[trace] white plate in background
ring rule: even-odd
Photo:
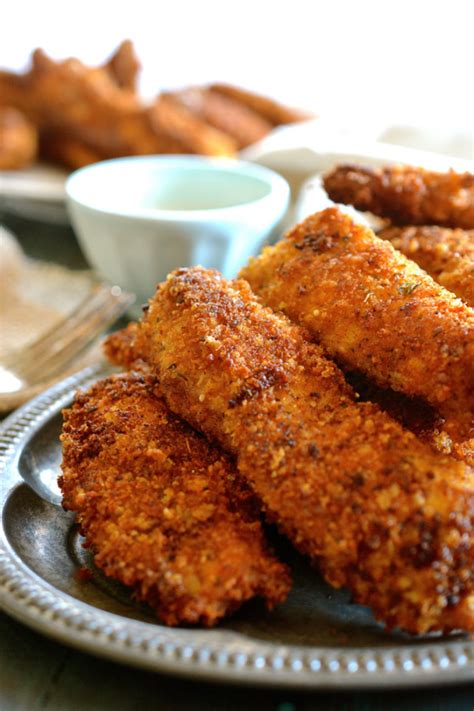
[[[65,206],[65,183],[68,173],[64,169],[40,163],[31,167],[16,171],[0,171],[0,207],[16,214],[41,221],[65,224],[69,222]]]

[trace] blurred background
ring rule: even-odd
[[[61,3],[44,0],[40,3],[19,0],[10,4],[0,26],[0,66],[23,69],[33,48],[40,46],[55,58],[76,56],[89,64],[99,64],[125,37],[133,40],[142,63],[141,90],[150,97],[162,89],[215,81],[234,83],[278,98],[284,102],[312,109],[326,120],[372,137],[391,125],[423,126],[427,145],[449,135],[451,153],[466,156],[466,136],[472,136],[474,117],[472,30],[472,2],[468,0],[401,0],[395,1],[349,0],[272,2],[249,0],[222,2],[214,0],[159,2],[99,2]],[[464,147],[458,149],[457,136]]]

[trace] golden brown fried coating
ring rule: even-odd
[[[210,86],[211,90],[217,93],[227,97],[247,107],[262,117],[274,126],[302,121],[314,117],[310,113],[283,105],[269,98],[232,85],[217,83]]]
[[[123,329],[113,333],[107,337],[103,343],[103,350],[106,357],[113,364],[128,369],[140,369],[144,366],[143,357],[139,350],[138,338],[139,326],[138,322],[131,322]]]
[[[392,418],[398,422],[406,429],[414,433],[418,438],[427,443],[436,451],[446,454],[454,454],[455,445],[444,429],[445,421],[436,410],[422,399],[409,397],[393,390],[380,388],[371,380],[358,371],[345,372],[345,378],[355,390],[360,401],[369,401],[375,403]],[[466,462],[466,456],[458,457]]]
[[[443,430],[444,420],[435,409],[419,398],[411,398],[393,390],[380,388],[371,380],[361,373],[356,371],[349,371],[344,374],[345,379],[354,390],[356,399],[362,402],[370,401],[376,404],[393,419],[399,422],[402,426],[433,447],[436,451],[448,454],[452,452],[452,443]],[[109,361],[118,366],[129,369],[148,368],[143,360],[139,335],[140,323],[132,322],[125,328],[110,335],[104,342],[104,352]]]
[[[456,228],[470,229],[474,227],[474,175],[466,172],[461,174],[451,171],[444,173],[425,170],[421,168],[405,166],[392,166],[379,169],[348,165],[340,165],[324,177],[324,186],[330,198],[336,202],[353,205],[360,210],[369,211],[383,218],[388,218],[395,224],[423,225],[432,224]]]
[[[348,370],[359,370],[374,380],[379,386],[422,398],[439,410],[442,416],[451,422],[450,434],[459,441],[470,438],[474,414],[474,311],[438,284],[414,263],[395,250],[389,242],[379,238],[367,227],[358,225],[336,208],[329,208],[309,217],[290,231],[281,242],[266,249],[241,272],[264,303],[287,314],[294,321],[305,326],[326,351]]]
[[[264,138],[272,129],[272,124],[245,105],[209,89],[196,87],[190,87],[172,95],[177,100],[189,109],[193,114],[213,127],[235,139],[238,148],[241,149]]]
[[[318,563],[327,580],[336,587],[347,586],[358,602],[371,606],[377,617],[391,627],[397,626],[413,632],[459,628],[474,630],[474,472],[451,458],[438,456],[371,403],[357,403],[337,366],[325,358],[319,346],[308,342],[303,331],[283,317],[262,306],[244,281],[228,282],[216,272],[199,268],[175,271],[159,289],[137,330],[135,348],[126,347],[124,354],[139,353],[159,375],[161,389],[170,407],[235,454],[240,472],[253,487],[268,513],[299,549]]]
[[[407,429],[423,439],[425,434],[429,434],[438,426],[442,425],[442,419],[436,411],[422,399],[412,398],[392,390],[379,388],[374,382],[358,371],[350,371],[345,373],[345,378],[357,393],[361,401],[368,401],[376,403],[383,410]]]
[[[162,132],[171,136],[185,147],[188,152],[214,156],[234,156],[238,148],[236,141],[230,136],[209,125],[195,115],[185,106],[169,94],[161,94],[150,109],[149,113],[153,126]]]
[[[454,293],[472,307],[474,307],[474,229],[470,230],[452,229],[433,226],[410,226],[408,227],[388,227],[377,234],[380,238],[389,240],[395,248],[414,261],[440,284]]]
[[[155,102],[148,106],[137,94],[137,78],[140,66],[132,41],[126,39],[102,66],[88,67],[74,57],[57,63],[39,49],[33,51],[30,71],[20,75],[5,71],[0,71],[0,105],[8,105],[21,111],[34,123],[42,138],[42,157],[73,168],[106,158],[134,155],[188,153],[221,156],[234,156],[238,150],[263,138],[275,124],[307,118],[303,114],[284,107],[269,99],[230,87],[191,87],[179,92],[161,94]],[[235,91],[242,97],[235,99],[226,95],[226,90]],[[248,106],[249,101],[257,107],[256,111]]]
[[[133,43],[129,40],[124,40],[106,63],[104,67],[116,82],[118,86],[129,91],[136,92],[137,88],[137,81],[141,66],[140,62],[136,54]]]
[[[26,116],[16,109],[11,107],[0,105],[0,170],[14,170],[23,168],[31,164],[36,159],[38,144],[38,138],[35,126],[28,120]]]
[[[60,483],[66,508],[76,512],[79,525],[94,553],[96,565],[108,575],[133,588],[137,597],[149,604],[166,624],[197,623],[211,626],[255,595],[264,598],[268,607],[284,600],[289,588],[288,570],[268,551],[259,517],[255,498],[236,471],[229,458],[169,411],[162,398],[156,380],[149,375],[132,373],[109,378],[96,384],[87,392],[79,394],[71,408],[64,412],[62,477]]]

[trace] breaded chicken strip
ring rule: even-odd
[[[247,107],[259,115],[274,126],[302,121],[314,117],[310,113],[284,105],[268,97],[254,93],[242,88],[231,85],[219,83],[216,83],[209,86],[212,91],[229,98]]]
[[[474,229],[468,230],[443,228],[435,226],[409,226],[407,227],[390,227],[379,232],[378,236],[391,242],[393,246],[415,262],[439,283],[462,299],[470,306],[474,308]]]
[[[256,491],[267,512],[300,551],[311,556],[331,584],[350,588],[357,602],[371,606],[379,620],[415,633],[460,628],[474,630],[474,480],[472,471],[453,459],[437,455],[370,403],[357,404],[339,369],[323,356],[321,348],[308,342],[300,328],[260,304],[244,281],[228,282],[215,271],[196,268],[178,270],[160,287],[136,334],[134,347],[130,348],[130,330],[126,335],[125,357],[140,354],[159,374],[161,388],[170,407],[235,454],[240,472]]]
[[[448,227],[468,229],[474,228],[474,175],[466,172],[461,174],[451,171],[445,173],[428,171],[421,168],[404,166],[392,166],[379,169],[348,165],[341,165],[325,176],[324,186],[330,198],[336,202],[354,205],[357,209],[371,212],[383,218],[388,218],[395,224],[402,225],[406,224],[419,225],[433,224]]]
[[[374,380],[379,386],[422,398],[434,406],[451,423],[449,431],[459,442],[472,436],[474,409],[474,311],[438,284],[414,263],[395,250],[389,242],[379,238],[367,227],[358,225],[336,208],[329,208],[307,218],[293,229],[275,246],[267,248],[241,272],[264,303],[287,314],[294,321],[305,326],[326,351],[348,370],[359,370]]]
[[[86,147],[94,154],[111,157],[160,153],[181,153],[186,151],[179,141],[153,127],[148,107],[144,107],[136,94],[119,86],[116,77],[103,67],[89,68],[73,57],[56,63],[39,48],[32,54],[32,67],[26,75],[18,76],[0,73],[0,104],[4,102],[2,94],[8,96],[11,105],[16,107],[33,120],[40,130],[49,135],[57,134],[58,140],[65,134]]]
[[[452,443],[443,430],[444,421],[436,410],[419,398],[411,398],[393,390],[380,388],[371,380],[359,372],[351,371],[345,373],[344,378],[352,387],[358,400],[375,403],[392,418],[399,422],[403,427],[413,433],[420,439],[431,445],[436,451],[449,454],[452,450]],[[143,353],[140,352],[139,323],[131,322],[126,328],[111,334],[104,343],[104,351],[110,362],[116,365],[130,369],[146,367],[143,360]]]
[[[272,129],[272,124],[246,106],[228,97],[206,88],[190,87],[172,94],[173,98],[184,106],[201,120],[206,122],[211,126],[228,135],[235,140],[239,149],[243,148],[264,138]]]
[[[170,136],[184,146],[187,152],[213,156],[233,157],[239,148],[233,137],[215,128],[199,118],[171,94],[161,94],[149,110],[149,114],[152,125],[156,130]]]
[[[289,588],[288,570],[268,551],[254,496],[243,482],[228,457],[168,410],[162,398],[156,380],[148,374],[131,374],[109,378],[96,384],[87,392],[79,394],[71,408],[64,412],[62,477],[60,481],[65,508],[76,512],[79,525],[95,555],[95,562],[106,574],[133,588],[137,598],[148,603],[166,624],[197,623],[211,626],[254,596],[263,597],[270,608],[285,598]]]

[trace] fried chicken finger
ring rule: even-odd
[[[94,385],[88,392],[79,394],[71,408],[64,412],[62,477],[60,481],[65,508],[76,512],[80,528],[93,552],[96,565],[106,574],[133,588],[137,598],[148,603],[166,624],[197,623],[211,626],[255,595],[264,598],[268,607],[284,600],[289,588],[289,572],[270,552],[266,544],[254,496],[243,482],[228,457],[168,410],[161,396],[158,384],[149,374],[131,374],[109,378]]]
[[[228,97],[208,89],[192,87],[176,93],[171,96],[184,105],[199,118],[220,131],[232,137],[236,142],[239,150],[264,138],[272,129],[272,124],[246,106]]]
[[[357,224],[336,208],[329,208],[309,217],[293,229],[275,246],[267,248],[241,272],[264,303],[287,314],[294,321],[305,326],[326,351],[348,370],[359,370],[371,378],[380,386],[425,399],[452,423],[452,434],[461,441],[469,438],[474,416],[474,311],[437,283],[415,264],[396,251],[390,243],[377,237],[369,228]]]
[[[313,117],[307,112],[286,106],[268,97],[251,92],[242,88],[226,84],[216,83],[211,85],[210,89],[215,92],[231,99],[247,107],[262,117],[274,126],[302,121]]]
[[[184,145],[190,153],[197,153],[205,155],[226,156],[234,156],[238,147],[236,141],[230,136],[209,125],[195,115],[171,95],[167,94],[161,94],[149,110],[152,126],[164,133],[169,135]]]
[[[421,168],[405,166],[393,166],[377,169],[348,165],[341,165],[325,176],[324,186],[330,198],[336,202],[352,205],[360,210],[369,211],[381,217],[390,219],[394,224],[424,225],[431,224],[456,228],[470,229],[474,228],[474,175],[466,172],[461,174],[451,171],[444,173],[425,170]]]
[[[198,268],[178,270],[160,287],[136,333],[135,351],[159,374],[161,388],[170,407],[236,455],[239,470],[255,490],[270,517],[303,553],[310,555],[333,586],[347,586],[358,602],[371,606],[380,621],[414,632],[460,628],[474,630],[474,482],[472,472],[454,459],[438,456],[371,403],[358,404],[338,368],[323,356],[321,348],[308,342],[299,328],[261,304],[243,281],[228,282],[215,271]],[[126,332],[126,357],[130,356],[130,331]]]

